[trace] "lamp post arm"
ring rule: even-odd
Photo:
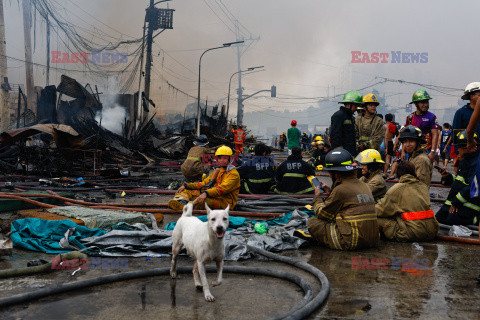
[[[250,95],[246,96],[242,98],[242,102],[260,93],[265,92],[271,92],[271,90],[262,90],[258,91]]]

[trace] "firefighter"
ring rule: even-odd
[[[385,181],[382,175],[383,168],[385,163],[382,159],[380,154],[377,150],[373,149],[368,149],[361,152],[355,159],[358,163],[362,165],[362,176],[360,180],[366,183],[370,188],[375,201],[379,202],[380,199],[384,197],[387,191],[387,186]]]
[[[300,145],[300,132],[298,128],[296,128],[297,122],[296,120],[292,120],[291,123],[291,128],[287,129],[288,149],[288,154],[291,155],[292,153],[292,149],[295,147],[299,147]]]
[[[427,151],[421,145],[425,143],[425,139],[423,135],[421,130],[414,126],[411,125],[407,126],[400,132],[399,139],[402,144],[402,148],[408,156],[408,161],[412,162],[415,167],[416,177],[427,185],[427,187],[430,187],[432,175],[433,166],[428,156],[427,155]]]
[[[430,206],[429,188],[416,177],[416,170],[413,162],[401,161],[397,169],[397,175],[399,182],[390,188],[380,203],[376,205],[376,210],[378,217],[379,228],[382,235],[387,239],[402,242],[429,241],[435,238],[439,230],[439,225]]]
[[[340,148],[329,152],[326,157],[326,166],[325,170],[330,171],[330,175],[335,177],[335,183],[331,188],[322,182],[322,186],[328,196],[324,201],[321,196],[321,189],[316,187],[313,202],[315,217],[310,218],[307,224],[308,230],[313,238],[320,244],[325,245],[332,249],[343,250],[352,250],[364,248],[376,247],[379,240],[377,217],[375,211],[375,201],[368,185],[356,178],[357,165],[351,155],[347,150]]]
[[[286,136],[286,132],[283,132],[282,136],[281,134],[280,137],[280,143],[279,141],[280,151],[282,151],[283,153],[286,142],[287,138]]]
[[[234,130],[234,135],[235,153],[236,155],[240,155],[240,153],[243,153],[243,145],[245,141],[246,137],[244,130],[242,125],[238,126],[238,129]]]
[[[460,162],[457,175],[455,177],[442,169],[442,179],[453,181],[447,200],[437,213],[436,217],[439,222],[450,225],[477,225],[480,218],[480,198],[472,198],[470,194],[470,186],[475,176],[475,172],[477,164],[477,159],[480,151],[469,152],[467,148],[467,143],[466,130],[458,132],[454,139],[454,145],[459,151]],[[478,142],[478,136],[474,132],[474,139]]]
[[[343,148],[349,152],[352,156],[356,156],[356,145],[355,122],[354,114],[359,106],[361,107],[363,103],[361,94],[356,91],[348,91],[339,103],[345,104],[340,109],[332,115],[331,119],[330,138],[330,142],[333,149],[339,148]]]
[[[314,190],[308,178],[315,175],[315,169],[302,159],[302,153],[300,147],[297,146],[292,149],[292,155],[288,156],[287,160],[282,163],[278,168],[276,174],[277,185],[274,191],[278,194],[305,194],[309,193],[313,194]]]
[[[202,166],[202,156],[208,153],[208,149],[204,146],[207,146],[209,142],[207,137],[204,135],[199,135],[193,143],[195,146],[190,149],[188,153],[187,158],[181,166],[181,170],[186,179],[187,182],[192,182],[201,181],[203,174],[208,172],[208,168]]]
[[[322,138],[318,136],[317,135],[314,142],[312,142],[312,147],[314,147],[314,150],[312,156],[309,161],[310,164],[315,168],[316,168],[321,165],[322,167],[325,166],[325,158],[328,152],[328,151],[325,150],[325,144]]]
[[[307,150],[308,142],[309,138],[306,132],[303,132],[302,137],[301,135],[302,151],[306,151]]]
[[[376,109],[379,103],[376,97],[373,93],[369,93],[362,98],[364,112],[355,118],[355,126],[356,130],[358,151],[362,151],[368,149],[373,149],[379,151],[385,135],[385,132],[383,120],[376,115]]]
[[[241,180],[241,186],[240,193],[261,194],[267,194],[273,187],[275,183],[275,165],[273,160],[270,156],[270,148],[262,143],[260,143],[254,146],[254,157],[244,162],[237,170],[239,172]]]
[[[217,157],[220,168],[218,168],[201,182],[187,183],[180,187],[177,191],[173,199],[169,201],[168,205],[171,209],[180,210],[190,201],[196,200],[194,207],[196,209],[205,209],[205,202],[212,209],[224,209],[229,205],[232,210],[237,202],[240,186],[240,177],[235,167],[230,164],[231,157],[234,153],[228,146],[221,146],[216,150],[215,155]]]

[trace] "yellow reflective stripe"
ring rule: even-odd
[[[480,211],[480,207],[476,205],[469,202],[467,202],[463,204],[464,206],[476,211]]]
[[[249,182],[256,183],[264,183],[269,182],[273,179],[271,178],[268,178],[264,179],[248,179]]]
[[[463,203],[466,203],[467,201],[459,192],[456,196],[457,199]]]
[[[450,200],[446,200],[445,203],[447,205],[452,205],[452,202]]]
[[[350,250],[351,249],[355,249],[357,245],[358,239],[358,226],[356,221],[355,220],[352,224],[351,222],[352,232],[352,241]]]
[[[461,182],[466,185],[468,185],[465,180],[462,176],[457,176],[456,175],[455,180],[457,180]]]
[[[284,177],[290,177],[305,178],[306,176],[305,174],[293,173],[286,173],[285,172]]]
[[[347,165],[352,164],[352,162],[350,159],[349,161],[343,162],[342,161],[341,165]]]
[[[187,157],[187,160],[192,160],[199,161],[202,160],[198,157]]]
[[[334,215],[324,210],[320,210],[320,213],[318,213],[328,219],[334,219]]]
[[[353,222],[351,221],[356,221],[360,219],[371,219],[375,220],[377,217],[376,213],[371,213],[369,214],[364,214],[347,217],[337,217],[337,219],[342,219],[346,221]]]
[[[338,241],[337,235],[335,229],[335,224],[331,223],[333,224],[330,224],[330,229],[332,241],[336,249],[340,250],[342,249]]]
[[[245,181],[244,184],[245,190],[250,194],[254,194],[249,190],[248,185]]]

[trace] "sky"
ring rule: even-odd
[[[403,108],[409,102],[414,91],[423,86],[383,80],[388,79],[445,87],[445,89],[428,90],[432,97],[431,108],[437,112],[457,105],[463,89],[469,82],[478,81],[479,65],[475,54],[480,47],[470,31],[477,30],[480,2],[435,0],[380,1],[374,0],[352,1],[286,0],[173,0],[156,6],[174,8],[173,30],[167,30],[155,39],[153,50],[152,96],[161,112],[183,112],[186,105],[194,102],[197,95],[198,61],[203,50],[237,40],[234,26],[227,15],[233,20],[232,14],[241,23],[242,37],[259,40],[245,40],[249,47],[242,56],[241,68],[264,65],[264,71],[244,75],[242,85],[247,95],[276,85],[278,98],[270,98],[268,93],[258,95],[245,102],[245,112],[269,112],[299,110],[317,105],[318,97],[328,97],[336,101],[347,91],[376,85],[361,91],[363,95],[374,89],[385,95],[387,104]],[[127,40],[141,37],[145,9],[148,4],[147,0],[47,0],[71,23],[82,28],[78,32],[99,43],[106,42],[94,36],[100,29],[114,38]],[[226,102],[229,77],[238,70],[235,47],[207,52],[202,60],[201,99],[212,104]],[[8,56],[24,60],[22,16],[16,0],[5,0],[4,5]],[[44,22],[37,16],[34,62],[45,65],[46,58]],[[87,73],[69,73],[83,83],[97,84],[103,92],[114,91],[111,79],[93,77]],[[371,57],[372,53],[389,53],[388,63],[352,63],[352,51],[360,51]],[[429,58],[425,63],[392,63],[392,51],[423,54]],[[24,83],[25,73],[22,62],[8,59],[10,83]],[[65,36],[60,32],[52,34],[52,49],[65,51]],[[45,86],[45,67],[37,66],[35,70],[35,85]],[[320,117],[330,117],[336,107],[329,104],[321,109]],[[82,64],[55,64],[56,67],[83,70]],[[51,82],[55,84],[60,81],[61,69],[51,72]],[[231,90],[231,107],[234,116],[236,109],[236,90]],[[138,90],[138,79],[130,92]],[[232,88],[237,87],[237,80],[233,78]],[[291,119],[281,119],[283,125]]]

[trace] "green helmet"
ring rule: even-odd
[[[350,91],[346,93],[343,98],[339,103],[343,103],[343,104],[347,103],[358,104],[363,105],[362,96],[359,92],[355,91]]]
[[[430,100],[431,98],[427,91],[422,89],[415,91],[412,97],[412,101],[411,103],[417,102],[419,101]]]

